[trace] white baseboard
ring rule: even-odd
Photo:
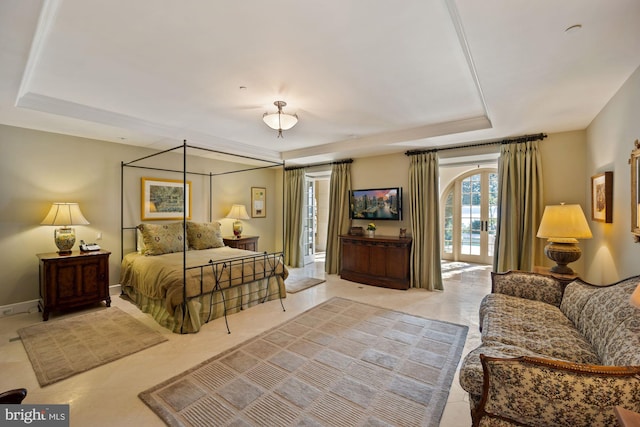
[[[22,313],[32,313],[38,311],[38,304],[39,300],[34,300],[30,301],[26,301],[8,305],[0,306],[0,318]]]
[[[22,313],[32,313],[38,311],[38,304],[39,300],[32,300],[1,306],[0,307],[0,318]],[[110,285],[109,290],[110,296],[119,295],[121,292],[121,287],[120,283],[115,285]]]

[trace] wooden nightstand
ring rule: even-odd
[[[258,243],[257,243],[259,236],[242,236],[241,238],[237,238],[234,236],[229,236],[227,237],[223,237],[224,244],[229,247],[253,251],[258,251]]]
[[[56,252],[38,254],[40,275],[40,295],[39,308],[43,314],[43,320],[47,322],[50,311],[75,307],[105,301],[107,308],[111,302],[109,291],[109,251],[100,250],[91,252],[85,252],[75,251],[68,255],[61,255]]]

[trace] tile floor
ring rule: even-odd
[[[127,300],[112,296],[113,304],[169,337],[169,341],[143,351],[43,388],[39,386],[21,342],[17,338],[16,329],[41,321],[40,313],[18,314],[0,319],[0,391],[24,386],[29,390],[25,403],[40,404],[70,404],[70,426],[163,426],[162,421],[137,397],[138,393],[260,333],[332,297],[337,296],[430,318],[468,325],[469,331],[463,355],[479,344],[478,319],[478,306],[482,297],[490,291],[490,266],[459,263],[444,263],[443,268],[445,291],[433,292],[414,289],[402,291],[374,287],[342,280],[336,275],[327,275],[325,283],[295,294],[289,294],[284,301],[286,313],[275,300],[228,317],[232,334],[227,334],[224,321],[220,319],[204,326],[199,333],[188,335],[174,334],[156,324],[152,319]],[[460,386],[455,376],[440,426],[471,426],[467,396]],[[290,270],[292,275],[325,277],[323,262],[318,262],[307,268]],[[80,313],[76,311],[63,315],[53,314],[49,321]]]

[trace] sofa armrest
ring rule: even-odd
[[[519,271],[514,270],[502,273],[491,272],[492,284],[492,293],[500,293],[527,299],[541,301],[559,307],[561,303],[565,285],[560,281],[552,277],[535,273]]]
[[[490,357],[480,354],[484,377],[482,397],[479,404],[472,414],[474,426],[485,425],[510,424],[530,426],[534,425],[587,427],[616,425],[616,417],[614,408],[618,406],[634,411],[640,411],[640,366],[630,367],[622,367],[591,365],[583,365],[555,360],[524,356],[516,358],[502,358]]]

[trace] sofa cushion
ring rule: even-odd
[[[565,289],[562,301],[560,305],[560,309],[568,319],[572,321],[573,324],[577,326],[580,321],[584,306],[592,296],[595,287],[584,282],[579,279],[569,284]]]
[[[483,321],[482,342],[487,345],[497,343],[523,348],[540,357],[548,357],[577,363],[600,364],[599,358],[590,342],[584,338],[569,320],[563,314],[558,307],[543,302],[528,300],[501,294],[488,294],[481,303],[480,311]]]
[[[624,320],[618,328],[612,334],[602,356],[603,364],[614,366],[640,366],[640,309],[636,309],[635,315],[631,316]]]
[[[619,331],[624,325],[632,326],[633,322],[625,323],[629,319],[640,316],[638,309],[628,302],[631,294],[638,284],[638,277],[633,277],[613,285],[594,289],[593,294],[585,304],[578,322],[577,327],[587,340],[591,342],[601,359],[603,364],[608,365],[612,364],[612,358],[620,361],[622,365],[630,365],[637,364],[637,357],[632,351],[628,351],[628,342],[620,342],[620,340],[630,338],[630,334]],[[610,346],[616,347],[616,351],[611,351]],[[629,361],[623,361],[625,354]]]

